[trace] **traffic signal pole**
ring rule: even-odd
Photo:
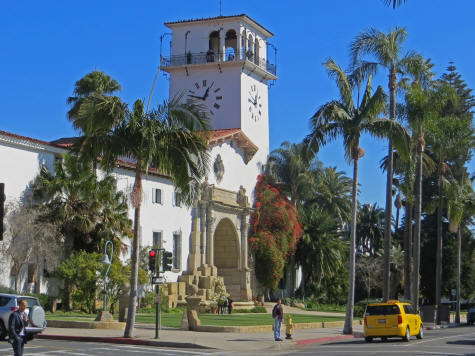
[[[156,311],[155,316],[156,320],[155,321],[155,339],[159,339],[160,319],[160,290],[159,285],[156,285],[156,294],[157,294],[155,302]]]

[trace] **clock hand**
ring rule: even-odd
[[[204,101],[204,98],[200,96],[192,95],[187,95],[190,97]]]
[[[207,89],[205,92],[204,97],[203,95],[203,100],[204,100],[209,96],[209,92],[212,87],[213,87],[214,83],[213,81],[212,83]]]

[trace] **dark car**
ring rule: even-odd
[[[468,310],[467,315],[467,324],[470,325],[474,324],[475,322],[475,308],[472,308]]]

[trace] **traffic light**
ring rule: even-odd
[[[163,271],[171,271],[172,269],[173,257],[173,253],[168,251],[164,251],[163,254]]]
[[[154,273],[156,272],[156,267],[157,251],[153,249],[149,251],[149,270]]]
[[[0,241],[3,240],[4,228],[4,217],[5,211],[4,206],[5,198],[4,189],[5,185],[4,183],[0,183]]]

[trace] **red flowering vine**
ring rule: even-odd
[[[274,291],[283,275],[283,271],[287,260],[295,253],[296,247],[302,233],[302,227],[299,221],[299,216],[296,207],[284,196],[280,192],[272,183],[271,177],[267,175],[259,175],[255,190],[254,211],[251,216],[251,228],[249,241],[250,246],[256,257],[256,267],[255,265],[256,276],[262,285]]]

